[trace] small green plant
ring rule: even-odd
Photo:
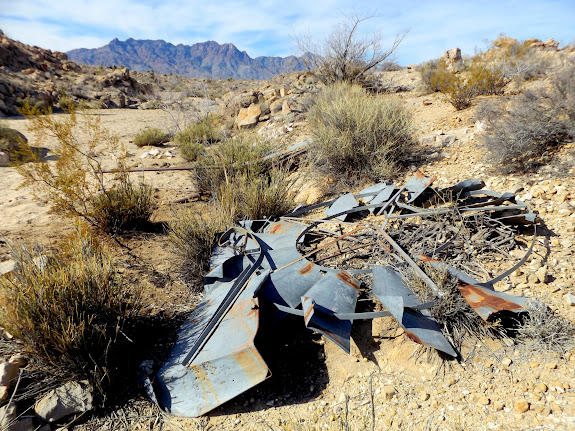
[[[308,118],[314,139],[314,144],[310,151],[311,160],[315,169],[321,173],[332,176],[348,184],[356,184],[362,181],[375,181],[394,175],[400,163],[405,159],[409,145],[413,143],[411,115],[399,100],[390,97],[368,94],[362,87],[346,84],[336,84],[325,89],[309,112]]]
[[[140,147],[147,146],[158,146],[170,141],[170,134],[158,128],[146,128],[134,137],[133,142],[136,146]]]
[[[0,278],[0,325],[22,342],[27,354],[36,360],[36,365],[57,374],[61,380],[88,379],[96,392],[103,400],[107,388],[123,377],[132,346],[127,321],[137,316],[141,308],[139,290],[123,283],[119,276],[109,251],[85,227],[79,226],[76,232],[52,250],[37,245],[33,252],[23,247],[15,251],[18,269]]]
[[[30,120],[30,131],[36,135],[36,146],[42,146],[43,139],[47,136],[55,137],[58,143],[52,151],[57,162],[43,161],[18,166],[18,170],[24,177],[23,186],[31,186],[34,198],[50,206],[52,212],[73,218],[79,217],[106,232],[115,233],[122,229],[135,227],[147,220],[152,212],[151,187],[142,184],[134,185],[125,173],[125,154],[118,143],[118,139],[101,126],[98,117],[77,112],[73,110],[67,115],[56,117],[50,113],[39,114],[24,110]],[[104,151],[116,151],[120,148],[122,152],[118,160],[118,174],[115,179],[106,179],[101,162],[97,154]]]
[[[208,115],[187,127],[181,132],[175,135],[174,140],[175,144],[179,146],[182,157],[189,161],[197,161],[205,151],[206,147],[221,140],[221,135],[217,127],[219,119],[212,115]]]

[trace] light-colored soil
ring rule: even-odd
[[[327,340],[301,329],[280,328],[261,350],[274,374],[270,379],[197,420],[163,417],[151,403],[139,401],[104,417],[93,418],[78,428],[93,429],[158,429],[161,422],[166,429],[217,430],[366,430],[405,429],[428,430],[488,430],[575,429],[575,351],[564,354],[530,350],[524,346],[472,339],[463,347],[463,362],[441,362],[433,351],[426,354],[407,338],[389,317],[355,325],[353,336],[356,347],[349,356]],[[453,135],[457,140],[448,146],[429,145],[423,149],[424,159],[415,166],[427,174],[438,177],[436,185],[441,186],[472,178],[483,178],[489,189],[500,192],[522,190],[519,195],[541,214],[547,228],[537,245],[532,259],[501,288],[515,294],[543,298],[558,315],[575,322],[575,308],[565,304],[562,295],[575,292],[575,238],[575,177],[574,148],[567,146],[558,157],[568,164],[553,172],[553,165],[537,174],[506,176],[491,173],[491,167],[483,158],[471,109],[459,113],[439,95],[419,95],[410,92],[398,94],[414,112],[417,136]],[[0,196],[1,232],[9,242],[53,241],[72,225],[48,213],[48,208],[35,202],[28,189],[16,189],[21,179],[13,168],[0,168]],[[177,156],[177,149],[169,145],[160,149],[161,154],[174,153],[174,158],[141,158],[150,148],[138,148],[129,142],[143,127],[165,127],[172,119],[162,110],[106,110],[89,112],[102,118],[102,124],[117,134],[130,155],[129,162],[134,167],[182,166],[186,163]],[[147,282],[148,295],[159,309],[171,301],[185,301],[186,294],[175,280],[165,233],[158,232],[130,236],[126,241],[143,261],[162,276]],[[144,173],[146,180],[153,185],[158,202],[155,221],[169,221],[172,213],[169,202],[190,195],[194,188],[189,171]],[[527,276],[545,264],[550,275],[548,283],[532,283]],[[7,119],[8,126],[19,130],[28,136],[25,119]],[[8,258],[7,246],[2,244],[0,259]],[[114,155],[103,153],[102,158],[111,161]],[[529,410],[520,411],[526,401]]]

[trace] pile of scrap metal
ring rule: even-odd
[[[246,221],[226,232],[213,252],[210,271],[205,277],[205,296],[180,329],[177,341],[169,359],[157,373],[154,383],[156,399],[164,410],[176,415],[198,417],[265,380],[271,373],[254,343],[261,315],[265,313],[279,319],[290,314],[301,316],[306,327],[323,335],[349,353],[353,320],[393,316],[411,340],[436,349],[453,358],[460,356],[429,312],[434,301],[424,303],[410,290],[400,272],[401,267],[409,267],[438,296],[443,294],[415,260],[423,261],[449,272],[459,280],[459,292],[484,321],[499,312],[521,312],[527,299],[495,291],[493,286],[526,261],[535,241],[535,232],[531,245],[521,260],[498,276],[482,283],[455,266],[441,260],[449,246],[456,244],[465,223],[480,214],[494,226],[493,232],[506,232],[507,226],[532,225],[536,230],[537,216],[512,194],[500,194],[485,190],[483,181],[469,180],[445,189],[431,188],[432,180],[419,172],[401,188],[388,183],[375,184],[356,195],[346,194],[330,202],[299,208],[278,220]],[[459,228],[454,224],[452,236],[432,243],[441,245],[412,256],[389,232],[392,226],[410,219],[425,220],[443,219],[455,212],[461,220]],[[381,304],[380,311],[356,312],[356,306],[361,283],[367,273],[372,278],[371,293]],[[349,255],[365,247],[373,247],[366,255],[380,257],[359,268],[340,268],[328,260]],[[324,219],[297,218],[326,206]],[[368,228],[376,235],[367,242],[355,235]],[[319,236],[324,235],[323,240],[306,252],[305,248]],[[335,246],[335,252],[318,259],[319,252]],[[505,239],[490,242],[498,247]]]

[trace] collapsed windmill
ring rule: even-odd
[[[407,285],[404,273],[407,268],[426,285],[437,300],[445,294],[421,268],[423,262],[448,273],[457,280],[459,293],[481,318],[486,321],[501,312],[522,312],[527,299],[496,291],[493,286],[527,261],[535,243],[537,218],[535,214],[512,194],[500,194],[483,189],[484,183],[479,180],[468,180],[445,189],[431,188],[432,180],[419,172],[400,189],[389,183],[375,184],[356,195],[346,194],[335,200],[297,209],[278,220],[245,221],[225,233],[213,251],[210,263],[211,271],[204,277],[205,296],[182,326],[170,357],[155,376],[154,387],[158,403],[167,411],[175,415],[197,417],[213,409],[266,379],[271,373],[254,343],[261,314],[271,315],[278,320],[289,314],[301,316],[306,327],[323,335],[349,353],[351,328],[354,320],[393,316],[411,340],[455,358],[460,355],[429,312],[436,300],[423,302]],[[496,277],[482,276],[488,281],[480,282],[467,272],[466,259],[482,251],[495,250],[505,255],[515,243],[516,226],[534,226],[533,240],[522,259]],[[366,276],[371,280],[371,292],[385,311],[355,312],[360,288],[366,285]],[[310,220],[297,217],[327,206],[324,218]]]

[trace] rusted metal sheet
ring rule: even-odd
[[[439,326],[427,310],[417,310],[422,303],[407,286],[398,272],[390,267],[374,266],[373,271],[373,293],[398,322],[410,339],[420,344],[428,346],[441,351],[453,357],[458,357],[457,353],[443,335]]]
[[[426,256],[420,256],[421,260],[428,263],[437,268],[446,270],[461,281],[458,287],[462,295],[470,305],[484,320],[488,320],[493,314],[503,311],[516,312],[524,312],[524,306],[527,302],[527,298],[512,295],[495,291],[492,286],[482,284],[468,275],[456,269],[449,265]]]

